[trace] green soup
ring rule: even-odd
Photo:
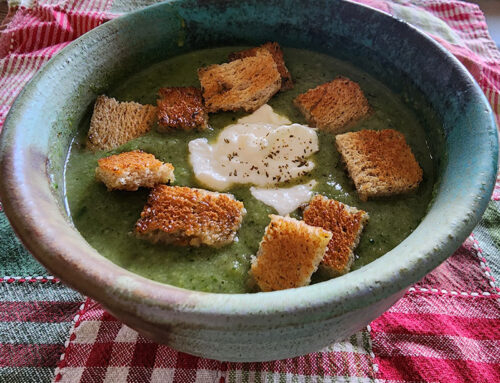
[[[139,149],[153,154],[162,161],[172,163],[175,167],[176,185],[199,187],[188,159],[188,142],[202,136],[214,141],[221,129],[240,118],[243,113],[219,113],[210,115],[210,128],[203,132],[178,132],[163,134],[153,131],[114,150],[92,153],[84,147],[90,116],[82,121],[78,134],[71,145],[65,170],[65,192],[70,213],[76,227],[91,245],[104,256],[118,265],[150,279],[194,290],[231,293],[251,292],[248,275],[252,255],[256,253],[265,228],[274,209],[253,198],[247,185],[235,187],[228,191],[244,203],[247,213],[238,234],[238,241],[219,249],[203,246],[199,248],[154,244],[136,238],[132,233],[134,226],[147,199],[148,189],[135,192],[107,191],[105,186],[95,180],[95,169],[99,158],[126,151]],[[400,98],[375,79],[346,63],[322,54],[298,49],[284,49],[285,60],[295,82],[294,89],[276,94],[269,102],[276,112],[298,123],[306,123],[303,117],[294,107],[292,101],[298,94],[341,75],[346,76],[360,84],[375,112],[353,130],[394,128],[404,134],[424,172],[424,178],[417,191],[412,194],[363,202],[359,200],[353,184],[345,172],[334,144],[334,134],[319,132],[320,151],[313,156],[316,166],[308,176],[293,182],[297,184],[314,178],[318,183],[313,191],[369,212],[370,220],[363,232],[353,267],[357,269],[381,256],[396,246],[415,229],[425,214],[431,198],[434,182],[434,170],[424,131],[413,111],[404,104]],[[109,90],[108,95],[121,100],[155,104],[158,88],[168,86],[198,86],[197,68],[211,64],[225,62],[229,52],[243,48],[227,47],[197,51],[158,63],[131,77]],[[313,282],[321,281],[321,276],[314,275]],[[300,219],[300,210],[291,215]]]

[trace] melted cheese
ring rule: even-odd
[[[313,189],[317,183],[314,180],[306,184],[298,185],[288,188],[271,188],[271,189],[252,187],[250,189],[252,196],[267,205],[272,207],[282,216],[289,214],[305,203],[309,202],[313,195]]]
[[[265,105],[252,114],[241,119],[223,129],[214,143],[210,144],[206,138],[201,138],[193,140],[189,143],[190,161],[198,181],[214,190],[223,191],[235,184],[251,184],[259,186],[267,186],[294,179],[307,174],[314,168],[314,163],[307,158],[318,150],[318,138],[315,130],[306,126],[298,124],[290,124],[289,120],[273,112],[271,107]]]

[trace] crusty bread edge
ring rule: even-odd
[[[92,115],[90,120],[89,129],[85,141],[85,147],[92,152],[113,150],[128,142],[141,136],[148,133],[157,122],[157,108],[155,105],[145,104],[141,104],[137,102],[133,101],[121,101],[117,100],[113,97],[106,96],[105,94],[102,94],[97,97],[92,110]],[[109,99],[117,103],[118,105],[122,103],[130,103],[139,105],[147,108],[147,114],[149,118],[147,123],[148,129],[141,135],[131,139],[118,146],[104,148],[94,143],[90,139],[89,134],[92,127],[95,123],[93,122],[95,117],[95,109],[97,105],[102,103],[104,104],[108,102]]]
[[[137,230],[137,225],[142,218],[142,214],[138,221],[135,223],[134,234],[137,238],[155,243],[171,244],[183,246],[188,246],[199,247],[203,245],[215,248],[219,248],[230,244],[234,242],[247,211],[243,203],[237,199],[232,193],[222,193],[198,188],[194,188],[182,186],[178,186],[164,185],[167,186],[191,189],[198,191],[204,196],[209,195],[224,195],[234,201],[241,203],[241,207],[238,221],[236,224],[237,227],[227,239],[226,241],[218,241],[217,236],[212,233],[208,236],[211,242],[203,242],[203,237],[194,235],[190,236],[186,236],[182,230],[179,230],[174,233],[167,233],[158,229],[142,233]],[[152,191],[151,190],[148,200],[144,206],[148,205],[150,200]]]
[[[362,191],[357,182],[355,177],[353,177],[354,171],[345,160],[341,147],[339,144],[339,136],[341,136],[350,133],[346,132],[341,134],[337,134],[335,137],[335,144],[336,148],[340,155],[341,161],[348,173],[350,178],[354,184],[358,195],[361,201],[366,202],[370,198],[388,197],[398,195],[404,195],[409,194],[414,191],[418,188],[423,179],[423,171],[420,165],[416,159],[413,151],[410,151],[422,172],[421,180],[415,185],[411,185],[405,188],[397,188],[393,189],[389,192],[367,191]],[[340,140],[343,140],[343,137],[340,137]]]
[[[323,83],[302,93],[298,95],[293,99],[293,103],[299,110],[305,118],[308,124],[321,130],[327,132],[335,134],[341,134],[347,132],[359,123],[367,119],[374,114],[374,110],[370,103],[368,102],[368,109],[367,113],[360,117],[351,119],[347,124],[337,129],[333,129],[327,126],[318,126],[317,122],[313,116],[311,115],[310,110],[313,110],[316,106],[321,100],[321,99],[308,110],[304,106],[299,100],[300,96],[325,84],[327,84]],[[366,100],[368,100],[365,94],[357,82],[354,81],[344,76],[340,75],[329,81],[329,83],[339,79],[342,80],[347,80],[351,82],[355,82],[360,88]]]
[[[326,252],[328,244],[332,238],[332,234],[331,232],[320,227],[309,225],[302,220],[297,220],[292,218],[288,216],[281,216],[273,214],[268,215],[271,219],[270,223],[266,227],[264,234],[259,245],[259,249],[256,255],[251,257],[251,267],[249,271],[249,285],[253,286],[253,287],[257,286],[262,291],[268,291],[261,289],[256,278],[252,271],[254,265],[257,265],[259,257],[262,254],[261,247],[262,242],[265,240],[266,236],[267,227],[275,220],[282,219],[286,221],[292,222],[296,221],[306,226],[305,229],[311,230],[314,229],[319,229],[325,232],[330,234],[328,241],[324,241],[326,242],[324,250],[319,255],[319,250],[316,252],[313,265],[313,270],[311,274],[308,278],[304,278],[295,288],[306,286],[310,284],[312,275],[317,271]]]
[[[278,76],[276,81],[268,87],[260,90],[253,98],[259,99],[263,97],[262,94],[265,94],[265,102],[254,102],[247,106],[248,101],[243,105],[236,106],[232,105],[231,106],[215,107],[209,105],[205,102],[204,89],[200,77],[204,75],[204,73],[216,67],[238,61],[243,61],[246,57],[230,61],[229,63],[215,64],[200,68],[197,71],[198,78],[200,82],[202,95],[205,107],[208,113],[216,113],[220,111],[239,111],[252,112],[268,102],[274,95],[280,91],[282,83],[282,78],[272,55],[268,50],[264,49],[253,56],[248,57],[257,57],[260,55],[269,55],[272,59],[272,65]]]
[[[369,220],[369,214],[365,210],[361,220],[359,229],[355,239],[349,253],[349,258],[343,270],[339,272],[321,263],[318,269],[321,275],[331,278],[338,277],[347,274],[350,270],[355,259],[354,251],[359,244],[363,230]],[[355,214],[361,211],[355,207],[343,204],[346,210],[350,213]]]

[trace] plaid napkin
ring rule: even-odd
[[[410,288],[401,300],[364,330],[341,342],[306,356],[265,363],[237,363],[219,362],[191,356],[145,339],[109,315],[95,302],[73,291],[48,274],[24,249],[14,235],[4,215],[0,212],[0,374],[0,382],[232,382],[308,382],[500,382],[500,292],[494,277],[500,278],[500,179],[495,190],[482,221],[457,252],[431,274]],[[151,4],[152,0],[24,0],[10,3],[10,13],[0,30],[0,127],[18,92],[50,57],[81,34],[120,14]],[[459,58],[477,80],[491,104],[499,122],[500,54],[488,34],[484,17],[476,5],[457,1],[435,0],[358,0],[411,23],[430,35]]]
[[[262,363],[238,363],[222,362],[200,358],[176,351],[166,346],[155,343],[143,337],[133,330],[119,322],[107,313],[94,301],[87,299],[83,308],[79,313],[67,347],[55,375],[55,382],[171,382],[224,382],[283,381],[294,379],[291,381],[304,381],[314,377],[320,378],[324,381],[333,381],[339,377],[358,377],[360,381],[372,381],[375,376],[372,359],[370,355],[370,338],[367,332],[360,332],[344,342],[335,344],[317,353],[291,359]]]
[[[406,382],[500,382],[500,295],[475,236],[471,235],[458,251],[446,262],[409,290],[401,300],[363,331],[359,332],[343,342],[337,343],[315,353],[295,358],[263,363],[234,363],[213,361],[185,354],[146,339],[105,312],[96,302],[88,299],[77,315],[66,348],[56,371],[54,382],[229,382],[303,382],[310,381],[333,382],[368,382],[383,381]]]

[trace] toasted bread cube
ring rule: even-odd
[[[212,65],[198,70],[198,75],[202,88],[205,105],[209,112],[245,110],[246,111],[254,111],[268,101],[281,87],[281,77],[272,55],[266,50],[261,50],[254,56],[236,60],[229,63],[218,65]]]
[[[305,117],[310,125],[329,132],[338,133],[344,131],[369,114],[371,109],[367,100],[358,84],[344,77],[339,77],[330,82],[318,86],[295,98],[294,103]]]
[[[152,191],[135,227],[136,234],[155,243],[160,242],[184,246],[199,246],[203,244],[215,247],[219,247],[229,244],[234,241],[237,231],[240,227],[246,211],[242,202],[235,200],[231,194],[219,193],[194,188],[157,185]]]
[[[169,163],[163,163],[155,158],[154,155],[140,151],[131,151],[103,158],[98,160],[98,166],[96,169],[96,178],[107,186],[108,190],[121,190],[134,191],[141,187],[152,187],[157,184],[164,183],[169,183],[175,181],[174,172],[174,167]]]
[[[143,135],[149,131],[156,119],[156,107],[149,105],[144,105],[134,102],[120,102],[115,99],[101,95],[96,100],[90,124],[87,141],[87,148],[95,151],[100,150],[110,150],[120,146],[133,139]]]
[[[349,272],[351,266],[354,260],[354,249],[358,244],[362,231],[370,216],[364,211],[344,204],[335,200],[332,200],[320,195],[316,195],[305,209],[303,213],[303,221],[309,225],[320,227],[331,232],[333,235],[330,241],[325,255],[320,265],[320,269],[324,271],[331,277],[339,276]]]
[[[360,199],[364,201],[372,197],[376,197],[407,193],[417,188],[423,177],[423,172],[415,158],[402,133],[391,129],[381,130],[382,131],[366,130],[336,135],[336,145],[347,167],[348,172],[354,183]]]
[[[243,58],[248,57],[256,56],[258,52],[264,49],[271,53],[276,64],[281,77],[281,91],[287,90],[293,88],[293,83],[291,75],[285,64],[282,51],[280,45],[276,42],[268,42],[260,46],[242,51],[234,52],[229,55],[229,60],[232,61]]]
[[[170,87],[168,88],[161,88],[159,91],[160,98],[157,100],[158,130],[163,132],[175,129],[180,129],[188,131],[194,129],[203,130],[207,127],[208,115],[203,104],[201,90],[194,87]]]
[[[251,266],[251,274],[262,291],[271,291],[304,286],[309,284],[311,276],[317,269],[325,254],[329,242],[332,237],[332,233],[319,227],[314,227],[292,218],[270,215],[272,222],[267,226],[256,257]]]

